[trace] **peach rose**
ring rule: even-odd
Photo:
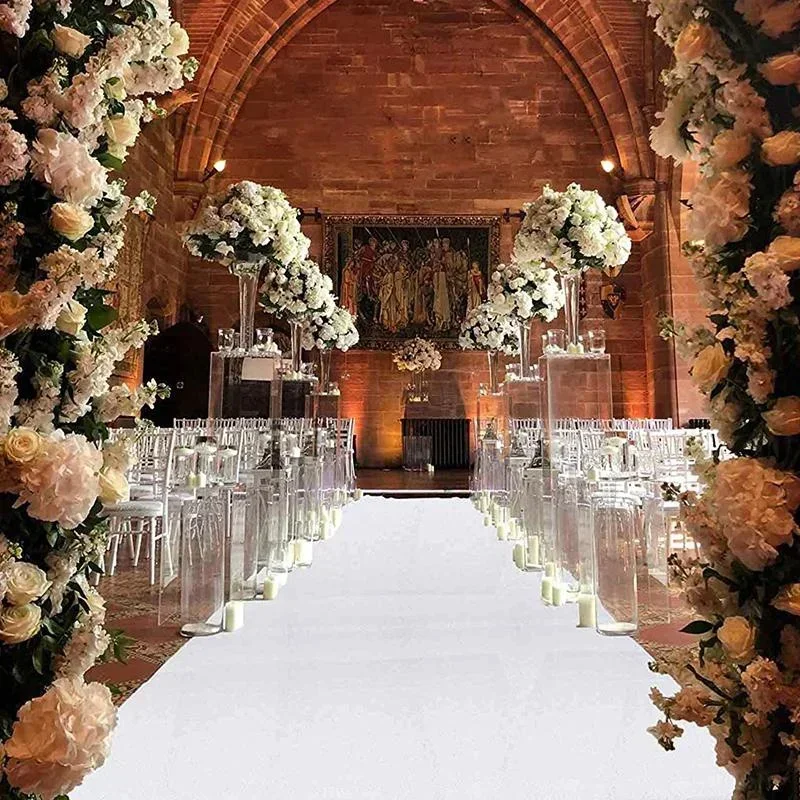
[[[722,132],[713,140],[712,149],[714,165],[718,169],[728,169],[737,165],[751,154],[752,146],[751,136],[730,129]]]
[[[116,724],[116,714],[109,690],[98,683],[87,684],[79,677],[56,679],[45,694],[26,703],[20,710],[10,738],[5,744],[8,761],[5,765],[6,776],[10,785],[24,793],[36,795],[46,800],[70,793],[92,771],[102,766],[109,752],[111,734]]]
[[[71,27],[56,24],[52,33],[52,41],[57,51],[74,58],[80,58],[92,40],[90,37]]]
[[[746,618],[739,616],[727,617],[717,632],[717,636],[729,658],[736,663],[743,664],[750,662],[755,656],[755,629]]]
[[[793,396],[779,398],[772,409],[762,414],[771,433],[777,436],[792,436],[800,434],[800,397]]]
[[[20,644],[31,639],[39,632],[41,625],[41,608],[33,604],[6,607],[0,613],[0,641],[8,645]]]
[[[27,464],[33,461],[40,451],[42,442],[40,436],[35,430],[25,427],[17,427],[10,430],[3,443],[4,452],[7,459],[12,463],[19,466]]]
[[[792,165],[800,161],[800,132],[786,130],[778,133],[764,140],[762,144],[762,157],[767,164],[774,166],[785,166]]]
[[[697,355],[692,366],[692,378],[699,388],[706,394],[710,393],[727,375],[732,364],[732,360],[725,352],[722,346],[718,343],[706,347]]]
[[[686,26],[678,37],[674,49],[677,60],[684,63],[697,63],[712,51],[718,47],[718,35],[709,25],[694,20]]]
[[[778,593],[772,602],[772,605],[779,610],[787,612],[794,615],[800,616],[800,583],[795,583],[783,587]]]
[[[764,9],[761,18],[761,29],[770,37],[777,38],[790,31],[800,22],[800,4],[795,0],[784,0]]]
[[[94,219],[91,214],[82,208],[71,203],[60,202],[54,204],[51,209],[50,220],[51,228],[57,233],[71,241],[76,241],[84,237],[94,226]]]
[[[14,562],[4,569],[6,581],[5,599],[12,605],[17,606],[25,605],[39,599],[44,596],[51,584],[44,571],[32,564],[25,562]]]
[[[28,321],[28,306],[26,297],[17,292],[13,291],[0,292],[0,338],[4,338],[23,326]]]
[[[800,53],[789,52],[773,57],[760,66],[759,70],[766,79],[768,81],[774,85],[788,85],[800,83]]]
[[[781,263],[781,267],[786,273],[800,269],[800,237],[784,236],[778,236],[772,242],[768,248],[767,253],[774,256],[777,256]]]

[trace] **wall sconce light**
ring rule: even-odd
[[[600,165],[602,169],[605,173],[609,174],[613,173],[616,168],[616,164],[613,160],[608,158],[605,158],[600,161]]]
[[[215,162],[207,171],[203,177],[202,182],[204,183],[209,180],[213,176],[222,173],[225,169],[227,165],[226,159],[220,159]]]

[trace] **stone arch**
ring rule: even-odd
[[[615,157],[629,178],[652,174],[652,160],[649,151],[644,117],[634,95],[631,76],[613,34],[596,0],[491,0],[524,25],[556,61],[581,97],[604,148]],[[198,180],[208,165],[223,155],[226,142],[239,111],[253,84],[285,45],[336,0],[241,0],[227,6],[218,23],[206,54],[197,87],[201,98],[189,114],[178,156],[177,168],[179,179]],[[204,16],[201,3],[190,16],[200,19]],[[204,0],[212,6],[217,0]]]

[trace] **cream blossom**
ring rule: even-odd
[[[717,636],[728,656],[736,663],[745,664],[750,662],[755,656],[755,645],[756,631],[754,627],[746,618],[739,616],[728,616],[717,632]]]
[[[93,207],[106,191],[108,186],[106,169],[92,157],[84,144],[70,134],[47,128],[39,131],[37,138],[33,146],[32,169],[36,178],[49,186],[54,195],[63,200],[88,208]]]
[[[763,141],[761,150],[764,161],[772,166],[789,166],[800,162],[800,132],[785,130],[774,135]]]
[[[72,203],[60,202],[52,205],[50,216],[50,225],[53,230],[71,241],[76,241],[84,237],[94,226],[95,222],[93,216],[83,208]]]
[[[40,453],[42,448],[42,439],[36,431],[25,427],[12,428],[3,441],[3,452],[7,460],[17,466],[30,464]]]
[[[171,42],[164,51],[164,56],[169,57],[179,57],[185,55],[189,52],[190,44],[188,34],[179,23],[173,22],[170,27],[170,32]]]
[[[770,410],[762,413],[762,415],[771,433],[777,436],[794,436],[800,434],[800,397],[794,396],[780,397]]]
[[[38,634],[41,626],[41,608],[37,605],[30,603],[24,605],[10,606],[0,609],[0,641],[8,645],[17,645],[28,641]]]
[[[769,82],[775,85],[783,85],[800,84],[800,53],[794,52],[787,52],[773,57],[760,66],[759,70]]]
[[[776,256],[779,260],[782,269],[787,272],[791,272],[800,269],[800,237],[790,236],[777,236],[771,243],[767,251],[771,255]]]
[[[86,684],[80,677],[57,678],[45,694],[26,703],[20,710],[10,738],[4,743],[8,761],[5,767],[6,776],[11,786],[25,793],[38,795],[44,800],[50,800],[70,792],[81,783],[86,775],[104,764],[109,751],[111,734],[116,724],[116,714],[109,690],[98,683]]]
[[[52,40],[55,47],[59,52],[64,54],[73,58],[80,58],[86,49],[92,41],[90,37],[73,28],[59,24],[55,24],[52,34]]]
[[[6,593],[5,598],[7,602],[14,606],[25,605],[39,599],[44,596],[50,585],[45,572],[34,565],[23,561],[16,561],[3,569],[6,583]]]
[[[125,501],[130,500],[130,487],[127,478],[119,469],[105,467],[100,471],[99,480],[100,491],[99,498],[104,505],[111,505]]]
[[[696,357],[692,365],[691,372],[693,380],[702,391],[708,394],[726,377],[732,364],[732,360],[719,343],[703,348]]]
[[[716,170],[725,170],[736,166],[751,154],[752,146],[752,139],[750,135],[729,128],[717,135],[713,142],[711,149],[712,156],[711,160]]]
[[[689,220],[690,234],[693,239],[703,240],[711,247],[718,247],[740,240],[745,234],[749,226],[750,200],[751,186],[749,174],[741,170],[724,170],[706,181],[702,181],[691,196],[692,213]]]
[[[7,186],[12,183],[21,180],[26,174],[29,162],[28,142],[25,136],[12,128],[8,121],[0,120],[0,186]]]
[[[83,329],[86,321],[87,309],[78,301],[73,298],[64,306],[56,320],[55,327],[62,332],[76,337]]]

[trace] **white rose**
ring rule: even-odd
[[[113,468],[105,468],[100,472],[99,479],[100,490],[99,499],[105,505],[110,505],[129,500],[130,496],[130,489],[128,481],[126,477],[120,470]]]
[[[86,320],[86,308],[79,302],[73,298],[63,308],[56,320],[56,327],[59,331],[76,337],[83,328]]]
[[[9,645],[20,644],[33,638],[39,631],[41,624],[41,610],[39,606],[31,604],[16,606],[10,606],[0,611],[0,641]]]
[[[800,161],[800,132],[784,130],[764,140],[762,144],[762,156],[765,162],[773,166],[792,165]]]
[[[94,227],[94,219],[91,214],[84,209],[71,203],[60,202],[54,204],[51,209],[50,220],[50,226],[57,233],[71,241],[76,241],[82,238]]]
[[[106,95],[111,99],[122,101],[127,97],[124,81],[120,78],[114,77],[107,81],[105,87]]]
[[[140,131],[139,125],[135,119],[129,115],[125,115],[106,119],[104,124],[107,136],[110,142],[123,147],[130,147],[135,143]]]
[[[179,23],[173,22],[170,27],[171,44],[164,49],[164,56],[169,57],[179,57],[185,55],[189,52],[190,42],[188,34]]]
[[[746,618],[739,616],[727,617],[717,632],[717,636],[727,654],[734,662],[742,664],[749,663],[755,656],[755,629]]]
[[[27,604],[42,597],[51,585],[44,571],[32,564],[25,562],[13,562],[4,569],[6,580],[6,599],[11,605],[20,606]]]
[[[55,47],[59,52],[74,58],[80,58],[92,40],[91,37],[87,36],[79,31],[70,27],[56,24],[52,33],[52,40]]]

